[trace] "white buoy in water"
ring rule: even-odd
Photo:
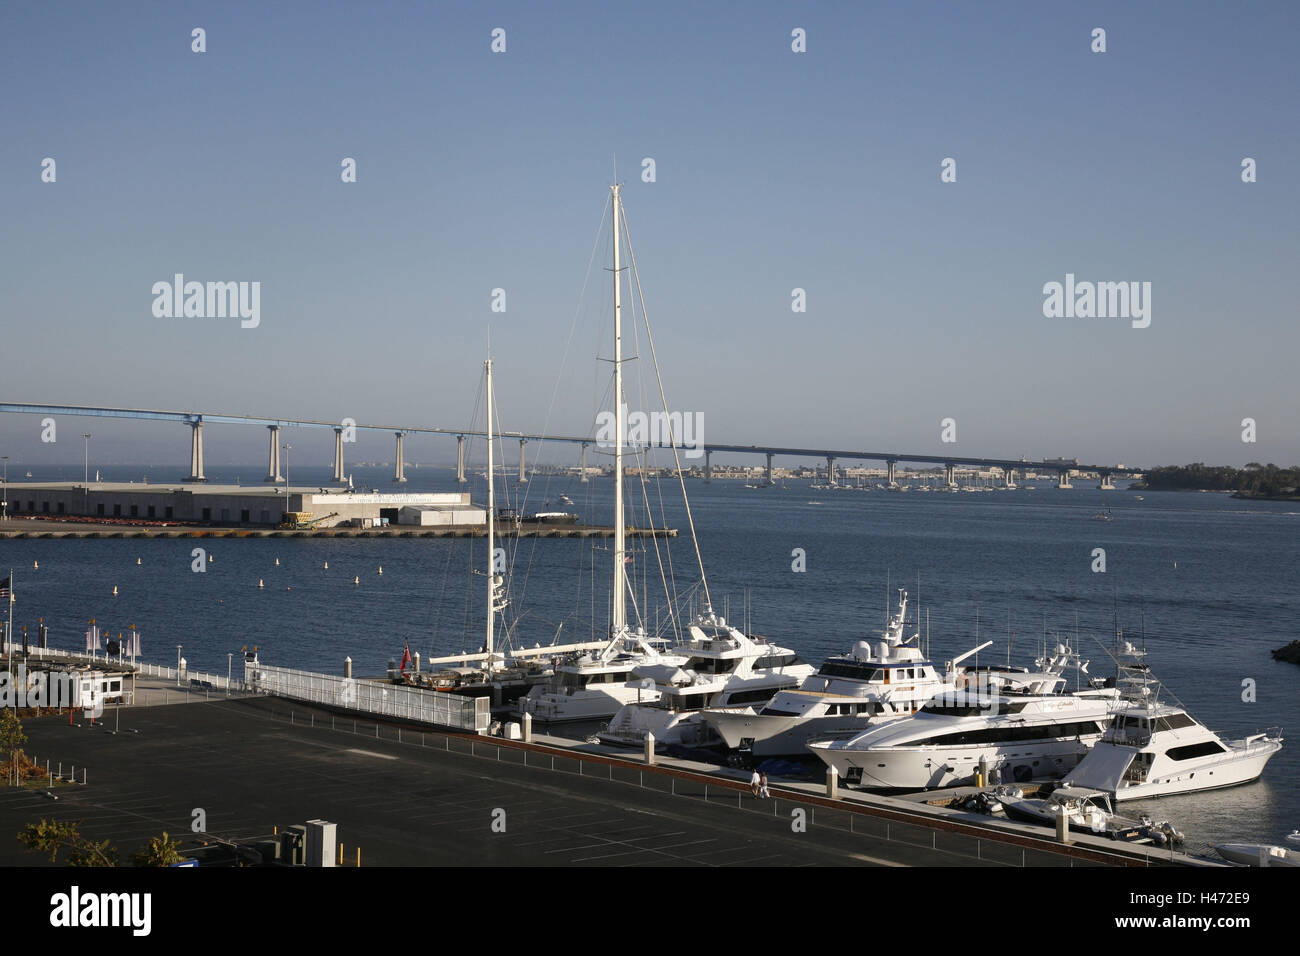
[[[259,579],[258,587],[259,589],[263,589],[264,588],[264,584],[263,579]]]
[[[382,566],[379,566],[378,570],[378,574],[381,575],[383,574],[383,570]]]
[[[142,562],[141,563],[141,558],[138,557],[137,560],[137,566],[140,566]]]
[[[278,557],[276,558],[275,559],[275,566],[279,566],[280,564]]]
[[[329,566],[327,560],[323,566],[327,571]]]
[[[354,576],[354,585],[359,585],[359,576]]]
[[[37,570],[39,568],[38,561],[34,560],[33,565],[33,570]]]
[[[113,596],[118,596],[118,587],[114,585],[113,590]]]

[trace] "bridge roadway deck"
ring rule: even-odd
[[[13,833],[41,817],[80,820],[85,834],[114,841],[126,857],[162,830],[188,838],[194,808],[206,811],[208,833],[231,839],[253,838],[315,817],[337,822],[349,863],[360,844],[363,865],[914,866],[1088,866],[1090,853],[1066,855],[941,828],[844,813],[823,800],[774,787],[775,800],[757,800],[738,782],[715,779],[705,788],[696,775],[682,771],[651,772],[616,761],[583,763],[536,748],[497,746],[501,741],[406,730],[399,742],[396,727],[349,720],[283,700],[246,698],[122,709],[119,734],[108,733],[115,715],[109,714],[99,727],[70,726],[65,717],[26,721],[29,754],[88,769],[88,786],[59,787],[57,803],[33,791],[0,789],[0,833]],[[44,859],[24,850],[16,841],[0,839],[0,865],[43,865]],[[808,811],[807,832],[793,832],[792,810]],[[496,811],[504,811],[505,833],[492,831]]]

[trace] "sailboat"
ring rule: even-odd
[[[407,681],[439,691],[474,696],[490,696],[494,705],[501,705],[518,699],[532,686],[549,676],[550,671],[541,661],[512,660],[496,648],[496,620],[509,606],[503,568],[498,568],[496,556],[496,519],[494,476],[492,359],[485,360],[487,464],[487,500],[486,515],[488,568],[484,573],[487,580],[485,641],[481,660],[445,668],[427,677],[417,674],[404,677]]]
[[[628,621],[626,601],[628,590],[626,532],[624,501],[624,464],[625,408],[623,398],[621,227],[625,225],[620,184],[612,185],[614,306],[613,364],[614,376],[612,399],[614,419],[614,510],[613,565],[610,626],[607,640],[601,648],[559,664],[548,687],[535,689],[520,700],[520,711],[546,723],[609,719],[629,703],[653,703],[661,697],[653,679],[633,674],[636,668],[654,665],[677,668],[689,659],[676,648],[669,652],[663,642],[651,639],[643,626],[632,626]],[[708,605],[705,585],[706,603],[704,613],[690,624],[702,634],[726,627],[725,621],[715,616]]]

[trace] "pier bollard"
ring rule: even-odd
[[[1056,836],[1058,843],[1067,844],[1073,843],[1070,837],[1069,824],[1069,817],[1067,813],[1063,812],[1058,812],[1056,820]]]
[[[646,766],[655,766],[655,738],[652,732],[647,732],[644,743],[644,755]]]
[[[531,742],[532,726],[532,714],[525,712],[522,717],[522,738],[523,742],[527,743]]]
[[[344,679],[352,679],[352,660],[350,656],[345,658],[344,665]]]
[[[829,799],[838,799],[838,770],[833,766],[828,767],[826,775],[826,794]]]

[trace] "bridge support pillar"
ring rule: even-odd
[[[519,483],[526,483],[527,480],[525,466],[525,449],[526,439],[520,439],[519,444],[519,468],[518,479]]]
[[[769,452],[770,453],[766,453],[766,466],[765,483],[770,486],[774,484],[773,469],[773,454]]]
[[[1102,471],[1100,474],[1100,481],[1098,487],[1101,490],[1115,490],[1115,487],[1111,473]]]
[[[835,483],[835,458],[831,456],[827,456],[826,460],[827,464],[827,484],[834,485]]]
[[[335,440],[334,467],[333,482],[341,483],[346,480],[344,474],[343,443],[343,428],[339,426],[334,426]]]
[[[273,483],[282,481],[281,470],[281,460],[279,439],[281,426],[271,425],[267,426],[269,433],[269,448],[268,471],[265,481]]]
[[[896,461],[892,460],[887,460],[887,483],[890,488],[896,487]]]
[[[955,465],[951,463],[945,463],[945,481],[947,489],[955,489],[957,485],[955,477]]]
[[[1016,488],[1015,479],[1015,468],[1006,467],[1004,471],[1005,489],[1012,490]]]
[[[711,452],[706,449],[705,455],[704,481],[707,482],[711,481]]]
[[[465,436],[461,435],[457,437],[457,482],[462,484],[466,482],[465,471],[465,456],[464,452]]]
[[[406,479],[404,473],[404,436],[403,432],[395,431],[396,447],[395,468],[394,483],[406,483]]]
[[[189,423],[192,430],[191,455],[191,474],[186,480],[192,482],[206,482],[203,470],[203,439],[202,434],[203,424],[202,420]]]
[[[1069,480],[1069,474],[1068,470],[1063,469],[1058,471],[1058,476],[1057,489],[1070,489],[1073,487]]]
[[[587,455],[588,443],[584,442],[581,444],[580,473],[580,483],[588,483],[587,466]]]

